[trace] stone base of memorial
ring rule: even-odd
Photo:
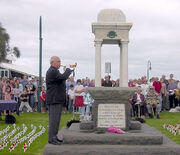
[[[58,137],[63,140],[63,144],[59,146],[50,144],[46,144],[44,151],[44,155],[86,155],[140,155],[150,155],[154,154],[159,155],[178,155],[180,151],[180,146],[179,146],[161,133],[161,132],[143,123],[141,130],[129,130],[124,134],[108,133],[109,132],[101,133],[95,132],[92,130],[79,130],[79,123],[74,123],[68,128],[64,128],[59,132]]]
[[[107,130],[110,126],[114,126],[121,129],[125,130],[129,130],[131,124],[130,123],[130,110],[131,106],[129,102],[129,98],[130,100],[135,91],[135,89],[131,88],[124,88],[116,87],[118,88],[110,87],[96,87],[94,88],[89,88],[88,90],[92,97],[95,101],[93,105],[92,111],[92,115],[94,124],[94,129],[97,130],[103,130],[107,131]]]

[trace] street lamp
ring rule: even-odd
[[[147,67],[147,81],[149,81],[149,72],[152,68],[151,69],[151,64],[150,60],[148,60]]]

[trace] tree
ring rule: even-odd
[[[14,47],[13,50],[13,54],[18,58],[20,58],[20,49],[19,51],[18,47]]]
[[[2,27],[1,22],[0,25],[0,62],[2,62],[6,60],[6,56],[12,52],[18,59],[20,56],[20,49],[19,51],[18,47],[16,47],[10,48],[9,43],[10,37],[8,33],[7,33],[5,28]]]

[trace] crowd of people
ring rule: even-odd
[[[135,93],[130,100],[131,106],[132,104],[132,111],[131,113],[132,117],[140,117],[144,119],[146,115],[152,119],[155,115],[159,120],[160,116],[160,112],[163,111],[167,111],[178,106],[180,106],[180,82],[179,80],[175,80],[173,74],[170,74],[168,79],[166,79],[166,75],[162,75],[160,79],[157,77],[153,77],[148,81],[145,75],[138,79],[129,80],[128,87],[136,87],[136,91]],[[67,105],[67,110],[69,109],[68,105],[73,105],[68,103],[70,100],[73,101],[72,99],[73,97],[76,101],[77,92],[76,87],[78,87],[78,90],[83,90],[79,93],[82,93],[85,89],[83,88],[90,87],[94,87],[94,80],[91,80],[87,77],[79,81],[75,82],[73,77],[69,77],[66,83],[66,88],[67,100],[65,104]],[[115,80],[111,80],[111,76],[107,75],[101,81],[102,88],[103,87],[119,87],[119,79]],[[74,90],[75,96],[74,94],[72,98],[72,90]],[[81,85],[81,87],[80,87],[76,85]],[[71,96],[70,99],[69,101],[69,96]],[[73,87],[71,90],[69,89]],[[81,83],[79,84],[76,83]]]
[[[38,83],[37,79],[35,77],[31,77],[29,78],[25,75],[24,74],[23,78],[19,77],[15,77],[11,79],[8,79],[5,77],[0,78],[0,100],[14,100],[19,103],[19,110],[22,111],[25,106],[27,110],[27,112],[33,112],[37,111],[37,105],[38,101],[37,97]],[[43,82],[42,91],[43,93],[43,89],[45,88],[45,83],[43,77],[42,80],[42,84]],[[44,94],[42,93],[40,98],[43,103],[43,98]],[[5,116],[6,115],[6,111],[4,111]],[[43,106],[41,107],[43,108]],[[43,109],[41,110],[43,111]],[[45,99],[44,100],[45,102]]]
[[[129,80],[128,87],[136,87],[136,92],[130,100],[132,107],[132,117],[139,117],[144,118],[147,114],[151,119],[156,115],[157,118],[160,118],[160,112],[163,111],[168,110],[175,107],[180,105],[180,81],[173,78],[173,74],[170,74],[169,79],[166,79],[166,76],[163,74],[159,81],[159,77],[152,77],[148,83],[146,76],[144,76],[138,79]],[[38,80],[34,77],[29,78],[25,75],[22,79],[19,77],[15,77],[10,80],[3,76],[0,80],[0,100],[16,100],[19,104],[19,110],[22,111],[24,106],[25,106],[28,112],[33,112],[37,111],[37,105],[38,99],[37,101]],[[73,76],[70,76],[66,81],[66,100],[64,104],[64,111],[71,112],[79,110],[80,114],[84,116],[90,115],[92,104],[94,102],[89,93],[87,87],[94,87],[94,80],[90,80],[88,77],[75,81]],[[42,79],[42,88],[40,96],[41,106],[41,112],[47,112],[46,101],[46,85],[44,79]],[[101,80],[102,87],[119,87],[119,79],[115,80],[111,80],[111,76],[107,75]],[[3,112],[6,114],[6,111]]]
[[[140,117],[140,115],[143,119],[147,113],[150,118],[152,118],[155,116],[160,119],[160,112],[162,111],[166,111],[176,107],[180,106],[180,98],[179,100],[180,94],[180,82],[179,80],[175,80],[173,74],[170,74],[169,79],[166,79],[166,77],[164,74],[160,79],[157,77],[153,77],[151,78],[149,83],[147,83],[147,81],[146,76],[144,76],[139,79],[130,80],[129,85],[129,87],[137,87],[137,91],[133,97],[132,102],[131,101],[133,111],[132,116]],[[139,97],[134,97],[137,96]]]
[[[90,87],[94,87],[94,81],[89,79],[90,78],[83,79],[79,79],[76,81],[74,81],[74,77],[72,75],[71,77],[67,79],[66,84],[66,100],[65,105],[67,109],[67,111],[72,112],[80,110],[79,111],[80,115],[83,119],[83,117],[88,118],[90,114],[91,108],[94,101],[91,97],[89,93],[87,88]]]

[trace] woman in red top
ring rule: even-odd
[[[77,84],[74,89],[75,95],[75,102],[74,107],[79,107],[80,112],[80,116],[84,117],[85,109],[84,101],[83,100],[83,96],[84,88],[82,84],[81,85],[81,81],[79,78],[77,81]]]
[[[156,77],[154,82],[153,83],[154,88],[155,86],[155,90],[160,96],[162,86],[161,82],[160,82],[158,77]]]
[[[131,80],[130,79],[128,86],[129,87],[135,87],[137,85],[133,84],[133,81]]]

